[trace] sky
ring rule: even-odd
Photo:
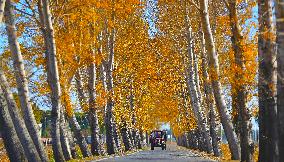
[[[156,26],[156,21],[157,23],[158,17],[157,18],[158,11],[157,6],[158,0],[148,0],[146,6],[146,8],[144,13],[144,17],[148,23],[149,25],[148,33],[151,38],[155,37],[155,36],[158,32],[158,30]]]

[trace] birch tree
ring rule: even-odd
[[[69,136],[68,133],[69,135],[69,130],[68,123],[66,121],[63,108],[62,106],[60,112],[61,110],[60,123],[60,140],[62,148],[63,154],[66,161],[67,159],[67,161],[72,159],[71,148]]]
[[[22,110],[24,118],[25,123],[39,154],[42,160],[43,161],[47,162],[49,160],[48,159],[46,154],[38,132],[38,126],[35,120],[35,119],[29,97],[28,81],[27,81],[23,59],[18,41],[17,40],[17,36],[14,18],[13,7],[10,0],[7,0],[6,3],[5,17],[6,21],[6,28],[8,35],[8,39],[11,53],[12,53],[13,60],[14,70],[15,75],[17,84],[17,88],[20,101],[20,106]]]
[[[96,67],[94,63],[91,63],[88,70],[89,72],[88,90],[89,94],[89,119],[91,130],[91,136],[92,142],[91,147],[91,151],[93,155],[98,155],[100,154],[99,149],[99,125],[98,120],[97,107],[95,103],[96,97],[95,82],[96,84]]]
[[[75,137],[77,140],[81,151],[84,157],[87,157],[91,155],[91,153],[88,149],[88,146],[86,141],[81,131],[81,129],[79,123],[78,123],[76,118],[74,114],[73,115],[73,116],[68,118],[71,126],[72,126],[74,133]],[[82,80],[81,81],[80,69],[78,69],[78,70],[75,74],[75,78],[77,91],[80,104],[81,108],[84,112],[85,108],[86,110],[85,106],[86,102],[85,97]]]
[[[200,0],[199,2],[200,6],[200,16],[205,39],[207,53],[208,55],[209,70],[210,68],[209,74],[212,84],[214,96],[216,104],[226,136],[229,144],[230,150],[232,154],[232,159],[237,160],[240,158],[239,148],[235,132],[234,132],[232,124],[230,119],[227,113],[226,106],[222,92],[221,88],[221,84],[219,80],[220,75],[219,68],[219,63],[217,54],[214,41],[213,40],[212,30],[211,30],[208,12],[208,1],[204,0]]]
[[[39,11],[41,22],[41,28],[43,35],[45,46],[45,53],[47,64],[47,80],[51,90],[52,113],[51,117],[52,125],[52,129],[51,133],[52,137],[52,146],[54,157],[56,161],[60,162],[65,160],[62,149],[60,139],[60,116],[62,115],[60,111],[60,102],[61,90],[59,80],[59,75],[57,62],[56,47],[54,36],[54,31],[51,19],[51,14],[50,10],[49,1],[47,0],[40,0],[38,4]]]
[[[277,0],[275,6],[276,4],[276,12],[277,32],[277,66],[278,64],[277,71],[278,76],[277,81],[277,106],[279,130],[279,136],[278,134],[279,140],[279,146],[278,144],[279,150],[279,161],[283,161],[284,159],[284,139],[281,137],[284,137],[284,1],[282,0]]]
[[[9,160],[12,162],[26,162],[27,160],[27,158],[25,156],[24,150],[18,137],[16,132],[15,127],[8,110],[8,106],[4,96],[3,92],[0,86],[0,120],[2,136],[5,147],[6,150],[9,157]]]
[[[110,36],[108,45],[109,47],[109,54],[105,63],[104,62],[105,67],[106,77],[106,88],[108,93],[105,117],[106,136],[107,152],[109,154],[114,154],[114,143],[113,120],[113,109],[114,103],[112,98],[113,94],[113,76],[114,56],[114,40],[115,30],[113,27],[110,32]],[[113,20],[114,22],[114,17]]]
[[[215,156],[220,156],[220,153],[218,143],[218,138],[216,129],[217,124],[216,123],[216,114],[214,106],[215,101],[214,101],[212,89],[209,78],[208,71],[208,64],[207,60],[208,60],[206,56],[205,41],[203,32],[201,32],[201,45],[202,63],[201,65],[202,69],[202,74],[204,81],[204,86],[205,100],[209,109],[209,117],[210,133],[211,139],[212,137],[212,142],[213,152]]]
[[[0,69],[0,77],[1,87],[8,106],[8,110],[14,124],[15,129],[17,133],[19,139],[24,150],[25,156],[26,157],[28,161],[35,162],[39,161],[41,160],[39,155],[33,142],[30,135],[22,118],[19,111],[11,91],[10,92],[9,85],[2,69]]]
[[[249,162],[253,160],[252,157],[253,152],[251,149],[250,137],[249,134],[250,130],[249,125],[250,125],[249,120],[250,119],[248,110],[246,106],[246,88],[244,84],[240,85],[236,85],[233,92],[236,97],[236,102],[238,103],[234,103],[232,104],[236,104],[238,111],[238,115],[240,118],[240,134],[241,156],[241,161],[244,161]],[[229,14],[232,34],[231,39],[233,47],[235,59],[235,63],[240,71],[240,72],[235,74],[235,79],[236,77],[237,82],[242,83],[242,82],[244,75],[245,66],[244,62],[245,60],[243,54],[243,46],[245,45],[244,38],[241,32],[241,28],[238,21],[238,14],[237,9],[238,5],[236,0],[232,0],[228,2],[228,1],[224,0],[224,2],[228,8],[229,10]]]
[[[197,75],[195,75],[194,66],[197,62],[196,62],[193,60],[194,56],[192,55],[194,55],[193,51],[194,51],[193,41],[191,28],[190,27],[187,35],[188,43],[188,49],[187,53],[188,65],[189,63],[186,74],[187,82],[188,87],[191,98],[192,108],[193,106],[194,113],[196,117],[198,125],[198,132],[199,130],[202,135],[202,138],[204,138],[206,145],[206,151],[209,153],[213,152],[212,151],[212,145],[210,141],[210,137],[208,131],[206,130],[205,121],[204,117],[202,116],[201,109],[201,102],[198,97],[198,94],[196,82],[196,78],[193,77]]]
[[[259,72],[258,84],[259,106],[259,161],[279,161],[278,141],[277,114],[277,101],[276,97],[277,93],[276,89],[277,79],[276,68],[277,68],[275,43],[275,39],[273,35],[275,35],[273,25],[273,21],[272,0],[259,0],[258,3],[259,27],[258,50]]]
[[[4,15],[5,1],[7,0],[0,0],[0,23],[2,23],[2,20]]]

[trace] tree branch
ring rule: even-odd
[[[0,22],[1,24],[4,13],[5,4],[5,0],[0,0]]]
[[[223,0],[223,2],[228,9],[230,9],[229,3],[225,0]]]
[[[187,1],[196,8],[199,12],[203,12],[198,5],[194,2],[190,0],[191,1]]]

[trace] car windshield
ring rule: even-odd
[[[160,131],[155,131],[157,132],[153,132],[155,138],[162,138],[162,132]]]

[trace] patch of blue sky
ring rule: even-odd
[[[151,38],[155,37],[158,32],[158,29],[156,25],[158,18],[158,7],[157,9],[158,0],[147,0],[146,3],[146,4],[143,16],[146,21],[149,25],[148,33],[150,37]]]
[[[7,47],[8,42],[7,41],[7,37],[5,33],[5,28],[4,23],[0,23],[0,55],[4,52],[6,47]]]
[[[243,27],[245,31],[249,29],[250,33],[249,31],[249,36],[250,40],[253,40],[255,35],[257,34],[258,28],[257,29],[258,25],[258,6],[254,6],[256,7],[253,7],[251,11],[252,13],[252,14],[251,18],[247,19],[244,24]],[[252,23],[256,25],[256,26],[250,24],[252,24]]]

